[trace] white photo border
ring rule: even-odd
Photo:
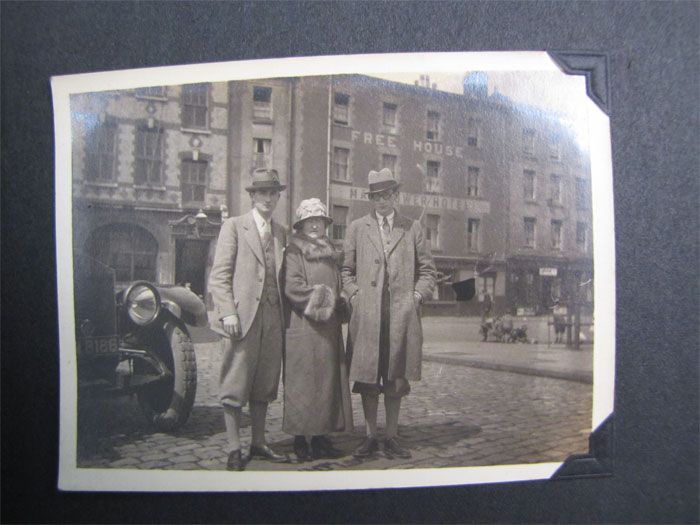
[[[203,82],[220,82],[250,79],[349,74],[406,73],[484,71],[523,71],[562,72],[546,52],[536,52],[412,53],[283,58],[148,68],[52,77],[51,82],[53,94],[55,137],[56,250],[59,317],[60,373],[59,489],[69,491],[186,491],[190,492],[235,491],[289,491],[366,489],[460,485],[548,479],[563,463],[555,463],[478,467],[319,472],[271,472],[249,471],[235,474],[209,471],[163,471],[77,468],[77,387],[73,276],[71,119],[69,98],[73,94]],[[587,97],[588,104],[593,215],[594,301],[595,336],[593,359],[593,406],[591,427],[594,431],[614,410],[615,320],[615,247],[610,119]]]

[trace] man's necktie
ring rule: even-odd
[[[270,241],[271,237],[271,227],[269,223],[266,223],[263,229],[262,235],[261,239],[263,248],[267,247],[267,246]]]
[[[389,245],[390,239],[390,227],[387,216],[386,218],[386,215],[383,219],[382,226],[381,226],[384,239],[385,243]]]

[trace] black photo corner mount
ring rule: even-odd
[[[610,116],[609,61],[608,55],[601,52],[553,50],[546,52],[566,74],[575,75],[586,75],[586,91],[588,95],[605,114]]]
[[[614,458],[613,451],[614,419],[614,414],[610,414],[589,436],[589,453],[569,456],[551,478],[553,480],[612,476],[613,472],[613,462]]]

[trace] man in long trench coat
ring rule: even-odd
[[[419,380],[421,376],[422,330],[420,315],[421,304],[432,296],[436,277],[436,270],[419,222],[399,215],[395,208],[399,185],[390,170],[385,168],[378,172],[370,171],[368,196],[374,208],[373,212],[352,222],[347,230],[344,261],[341,271],[344,292],[352,307],[347,346],[353,351],[349,377],[354,383],[353,392],[361,394],[367,430],[367,436],[353,454],[359,458],[371,456],[379,450],[377,427],[378,397],[383,392],[386,414],[384,453],[390,457],[408,458],[412,454],[397,440],[398,422],[402,397],[410,392],[409,380]]]

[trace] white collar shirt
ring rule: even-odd
[[[389,227],[390,233],[393,229],[393,223],[395,215],[395,210],[392,210],[390,214],[385,217],[387,218],[389,225]],[[380,215],[379,213],[375,212],[376,217],[379,225],[381,229],[381,227],[385,216]]]
[[[257,209],[253,208],[253,215],[260,237],[263,238],[263,235],[266,231],[271,233],[271,218],[269,222],[259,213]]]

